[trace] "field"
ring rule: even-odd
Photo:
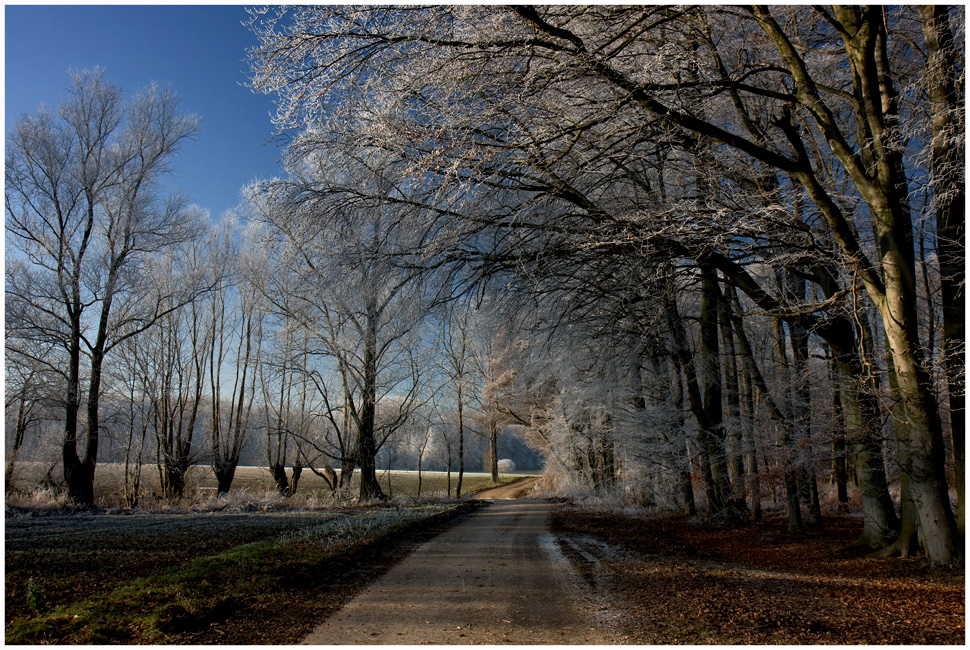
[[[295,616],[307,626],[341,605],[367,583],[367,576],[378,573],[408,551],[409,545],[432,535],[453,518],[478,506],[474,502],[436,501],[397,498],[385,504],[306,506],[315,496],[309,489],[300,504],[271,495],[248,500],[246,493],[264,489],[257,472],[252,472],[253,484],[230,498],[202,500],[153,510],[103,508],[78,512],[56,507],[7,507],[5,522],[6,643],[185,643],[204,635],[204,642],[223,641],[218,623],[233,616],[256,627],[234,626],[239,641],[252,642],[308,632],[286,621]],[[392,485],[407,485],[409,477],[392,477]],[[283,608],[284,593],[293,601]],[[251,613],[269,608],[266,616]]]
[[[378,477],[384,491],[390,498],[409,497],[446,498],[457,487],[457,472],[452,472],[450,482],[446,472],[422,471],[420,478],[420,495],[418,491],[419,477],[416,471],[379,470]],[[236,472],[231,491],[237,499],[275,499],[274,483],[268,469],[260,467],[239,467]],[[108,508],[119,507],[124,503],[124,467],[120,464],[105,463],[98,466],[95,477],[95,489],[97,504]],[[185,496],[181,504],[164,502],[167,507],[211,502],[216,495],[216,480],[209,466],[192,466],[187,476]],[[325,480],[305,468],[301,476],[297,492],[291,500],[294,505],[320,505],[334,501]],[[11,485],[15,494],[36,496],[37,487],[43,483],[48,468],[39,463],[19,463],[16,468]],[[157,471],[153,465],[143,468],[141,492],[144,496],[140,505],[145,508],[163,504],[156,496],[160,491]],[[492,484],[490,475],[482,472],[465,472],[462,485],[462,496],[473,493]],[[8,494],[7,505],[17,505],[31,501]],[[357,484],[354,480],[343,496],[352,498],[357,493]],[[500,476],[501,481],[524,474],[513,474]],[[54,469],[53,476],[56,480],[59,476],[59,469]]]
[[[217,634],[219,627],[208,628],[207,620],[221,620],[235,610],[257,607],[261,600],[278,601],[280,593],[310,591],[295,599],[287,615],[310,608],[305,620],[315,620],[350,597],[366,575],[406,552],[408,540],[426,534],[473,506],[447,498],[448,476],[442,472],[422,472],[418,499],[418,472],[382,471],[379,476],[384,491],[393,498],[387,503],[353,504],[356,483],[350,485],[343,500],[337,500],[323,480],[305,469],[295,496],[284,500],[277,492],[266,468],[239,467],[229,496],[218,498],[212,471],[203,467],[191,468],[184,499],[170,501],[157,498],[157,473],[147,466],[143,478],[144,497],[135,509],[122,508],[123,465],[99,465],[96,478],[96,509],[73,511],[56,492],[37,488],[47,471],[39,464],[20,463],[6,502],[5,551],[6,639],[8,643],[61,642],[185,642],[201,633]],[[493,485],[489,474],[464,473],[463,496]],[[280,632],[279,626],[247,631],[253,640]],[[341,590],[332,589],[348,576],[356,576]],[[457,473],[451,474],[452,493],[457,483]]]

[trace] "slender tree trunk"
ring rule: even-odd
[[[808,379],[809,333],[799,322],[788,322],[788,329],[792,351],[790,416],[794,435],[793,446],[800,451],[796,463],[800,499],[806,504],[806,523],[812,527],[821,527],[822,520],[816,480],[814,452],[804,442],[811,439],[811,393]],[[801,304],[805,299],[805,279],[790,270],[785,272],[785,293],[788,304]]]
[[[703,395],[703,407],[708,425],[701,431],[702,439],[706,441],[719,511],[733,510],[735,506],[732,502],[725,441],[725,430],[723,420],[720,351],[718,336],[719,330],[718,314],[721,297],[714,270],[701,264],[701,307],[699,339],[699,352],[700,366],[698,375],[701,380]],[[732,512],[715,512],[720,516],[727,514],[727,521],[733,521],[736,515]]]
[[[493,483],[499,483],[498,454],[498,427],[493,414],[489,419],[488,425],[489,433],[488,441],[489,445],[489,458],[491,477]]]
[[[800,499],[798,491],[798,478],[797,461],[792,450],[793,426],[790,415],[791,411],[791,389],[792,375],[788,361],[783,324],[778,318],[773,322],[778,364],[784,379],[786,399],[788,403],[788,416],[780,415],[781,438],[780,442],[784,455],[782,459],[788,518],[788,531],[797,534],[801,534],[805,532],[801,511]]]
[[[297,459],[294,463],[291,469],[291,474],[288,485],[288,496],[292,496],[296,493],[301,476],[304,468],[301,462]]]
[[[458,392],[458,402],[457,406],[458,414],[458,474],[455,495],[456,499],[460,498],[463,480],[464,468],[464,431],[463,410],[462,387],[459,379]]]
[[[5,492],[9,491],[12,483],[17,457],[22,446],[28,424],[27,411],[27,401],[22,395],[18,401],[17,415],[15,427],[15,434],[12,447],[6,458],[5,477]]]
[[[693,488],[690,456],[686,440],[685,419],[686,408],[684,402],[683,369],[677,356],[673,355],[669,360],[673,370],[671,401],[675,413],[674,428],[675,435],[674,446],[674,465],[684,512],[688,516],[695,516],[697,512]]]
[[[731,284],[725,284],[724,299],[728,306],[725,314],[731,318],[733,339],[736,343],[735,351],[740,361],[739,368],[741,404],[740,414],[740,430],[745,459],[747,464],[747,490],[751,505],[751,510],[754,521],[760,522],[762,518],[761,501],[761,491],[755,435],[755,395],[754,376],[757,370],[748,339],[744,329],[739,298],[735,289]]]
[[[830,378],[832,385],[832,406],[836,429],[833,433],[832,440],[832,473],[837,489],[837,497],[839,512],[848,512],[848,479],[847,456],[844,418],[841,403],[841,391],[839,387],[839,378],[836,360],[830,346]]]
[[[680,318],[674,297],[668,296],[665,307],[665,317],[674,342],[674,353],[678,358],[684,374],[690,408],[698,423],[700,462],[710,517],[716,519],[723,518],[725,505],[722,499],[725,492],[723,485],[719,486],[714,467],[717,461],[719,433],[714,428],[720,429],[720,412],[719,387],[715,383],[711,364],[717,361],[710,356],[710,347],[717,349],[716,302],[712,302],[708,290],[706,313],[702,305],[702,313],[706,320],[702,328],[700,349],[707,347],[706,357],[701,362],[708,379],[705,383],[705,390],[702,394],[694,359],[687,342],[687,336]],[[721,456],[721,481],[726,477],[726,467]],[[710,416],[715,415],[717,420],[711,421]]]

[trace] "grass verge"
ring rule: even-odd
[[[133,580],[130,584],[72,603],[8,622],[4,638],[7,644],[62,643],[77,644],[138,643],[172,643],[183,633],[229,614],[239,605],[263,594],[286,589],[319,566],[336,557],[363,549],[407,528],[468,508],[463,505],[430,505],[369,508],[274,538],[238,546],[216,555],[204,557]]]

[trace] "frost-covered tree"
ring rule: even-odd
[[[917,509],[921,542],[932,562],[947,562],[960,555],[957,526],[948,502],[943,433],[929,361],[922,346],[914,245],[914,201],[925,175],[912,172],[933,158],[938,179],[948,171],[962,188],[962,164],[947,156],[944,136],[932,157],[917,151],[926,112],[939,117],[937,133],[962,133],[962,108],[947,85],[963,83],[947,40],[955,37],[940,13],[888,7],[729,7],[523,6],[511,7],[295,7],[254,13],[253,86],[279,97],[278,126],[316,129],[328,140],[366,141],[395,155],[401,204],[425,209],[424,263],[439,270],[454,262],[456,279],[468,281],[512,272],[539,296],[561,296],[569,314],[609,318],[645,297],[627,286],[664,263],[702,272],[738,287],[759,309],[783,321],[799,364],[806,346],[803,332],[826,339],[836,357],[847,438],[852,437],[868,521],[892,522],[882,497],[876,433],[867,396],[887,389],[865,375],[873,330],[886,340],[884,374],[891,391],[895,441],[906,480],[903,502]],[[715,376],[701,368],[701,403],[692,409],[709,456],[720,452],[722,403],[716,397]],[[963,251],[952,204],[938,182],[939,224],[951,263]],[[805,420],[803,404],[776,410],[788,446],[800,444],[790,425]],[[933,96],[931,112],[918,89],[923,67],[921,37],[933,62],[925,86]],[[711,353],[718,336],[711,317],[696,335]],[[710,497],[723,498],[730,471],[713,472]],[[811,283],[802,291],[774,281],[775,273]],[[896,531],[866,529],[871,544],[884,544]],[[879,319],[869,328],[857,316],[871,306]],[[960,410],[959,383],[953,381],[951,408]],[[949,291],[960,273],[948,267]],[[953,328],[949,338],[958,348],[962,336]],[[797,483],[800,470],[792,466],[787,475]],[[760,264],[774,272],[751,273]]]

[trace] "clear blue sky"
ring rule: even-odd
[[[281,175],[279,146],[267,143],[274,135],[270,117],[274,107],[270,96],[258,95],[246,88],[246,49],[256,44],[254,35],[241,23],[249,16],[241,5],[131,5],[94,5],[26,6],[6,5],[5,11],[5,131],[9,130],[19,115],[35,111],[42,102],[53,105],[66,96],[67,69],[103,67],[109,80],[131,93],[153,81],[171,85],[180,96],[183,110],[201,116],[201,129],[196,141],[185,146],[175,161],[174,183],[217,220],[224,211],[238,204],[240,188],[253,179]]]

